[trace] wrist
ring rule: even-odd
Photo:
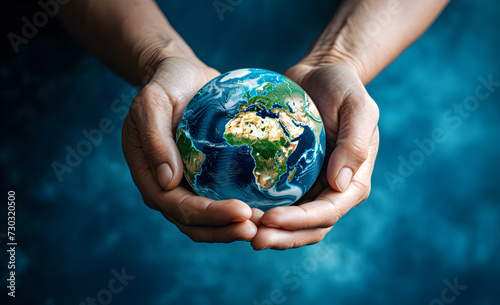
[[[312,46],[300,60],[299,64],[307,65],[312,69],[316,69],[328,65],[334,65],[338,64],[347,65],[360,79],[365,85],[369,80],[367,70],[360,56],[356,55],[352,51],[336,42],[329,44],[322,44],[321,42],[317,42]]]
[[[175,39],[146,39],[142,42],[138,42],[137,63],[137,73],[140,85],[146,85],[151,79],[155,73],[160,63],[167,58],[172,57],[179,57],[187,59],[193,62],[201,62],[183,40]]]

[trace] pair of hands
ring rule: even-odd
[[[160,62],[153,77],[134,99],[123,127],[123,151],[134,180],[147,206],[159,211],[184,233],[196,242],[231,242],[237,240],[250,241],[254,250],[295,248],[320,242],[331,229],[337,220],[351,209],[366,200],[370,191],[370,180],[379,144],[378,126],[378,107],[368,94],[354,66],[342,61],[335,61],[326,64],[314,65],[301,62],[286,71],[285,75],[296,82],[311,96],[322,116],[327,139],[327,158],[323,169],[317,181],[299,204],[285,207],[276,207],[265,213],[238,200],[216,201],[193,194],[183,178],[183,165],[175,140],[176,127],[188,102],[203,85],[221,73],[198,61],[177,57],[169,57]]]

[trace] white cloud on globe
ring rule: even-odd
[[[219,81],[223,82],[228,81],[228,80],[236,78],[240,78],[252,72],[248,69],[238,69],[240,70],[235,70],[230,72]]]

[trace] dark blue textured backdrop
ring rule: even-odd
[[[54,25],[45,29],[16,55],[5,56],[0,65],[2,140],[0,154],[2,190],[14,189],[17,194],[17,270],[18,304],[79,304],[89,297],[104,296],[114,270],[135,276],[121,292],[113,295],[112,304],[269,304],[274,301],[290,304],[443,304],[442,293],[454,281],[467,286],[454,300],[455,304],[500,304],[500,195],[498,172],[500,168],[500,86],[459,120],[448,110],[469,100],[484,77],[500,82],[499,58],[500,40],[500,3],[494,0],[474,1],[454,0],[427,33],[369,85],[367,89],[380,106],[380,150],[373,176],[372,194],[366,202],[343,217],[321,244],[295,250],[254,252],[247,243],[241,242],[226,245],[193,243],[160,215],[146,207],[132,181],[121,151],[120,137],[123,111],[111,107],[114,100],[130,101],[132,88],[60,34],[52,36]],[[222,71],[245,67],[258,67],[282,72],[299,58],[331,16],[335,6],[324,1],[244,1],[220,20],[210,1],[160,1],[160,5],[173,25],[204,61]],[[52,161],[64,162],[67,146],[75,148],[84,137],[82,131],[97,128],[104,117],[110,119],[116,127],[76,168],[59,182],[51,167]],[[409,174],[391,186],[387,181],[388,172],[397,174],[401,159],[408,160],[419,148],[415,142],[429,138],[437,127],[445,131],[446,139]],[[2,286],[6,283],[5,242],[2,238]],[[19,31],[17,24],[6,30]],[[455,296],[451,291],[445,291],[445,296]],[[2,300],[7,291],[2,288]]]

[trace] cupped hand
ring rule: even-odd
[[[217,71],[206,66],[197,60],[190,60],[178,57],[168,57],[159,63],[155,73],[149,82],[138,94],[133,101],[123,126],[122,139],[123,151],[134,181],[141,193],[144,201],[149,207],[159,211],[194,241],[203,242],[231,242],[237,240],[251,240],[257,232],[257,226],[251,221],[253,211],[246,203],[236,200],[216,201],[195,195],[180,183],[183,177],[183,165],[175,140],[176,127],[188,102],[205,83],[219,75]]]
[[[323,169],[317,181],[299,204],[286,207],[273,208],[254,220],[259,226],[258,232],[252,241],[253,248],[257,250],[270,248],[283,250],[316,243],[321,241],[339,219],[352,208],[366,200],[369,194],[371,185],[370,181],[378,149],[379,135],[377,126],[379,115],[378,107],[366,90],[356,69],[347,62],[339,62],[320,65],[297,64],[284,73],[298,84],[309,94],[316,105],[322,117],[326,134],[327,152]]]

